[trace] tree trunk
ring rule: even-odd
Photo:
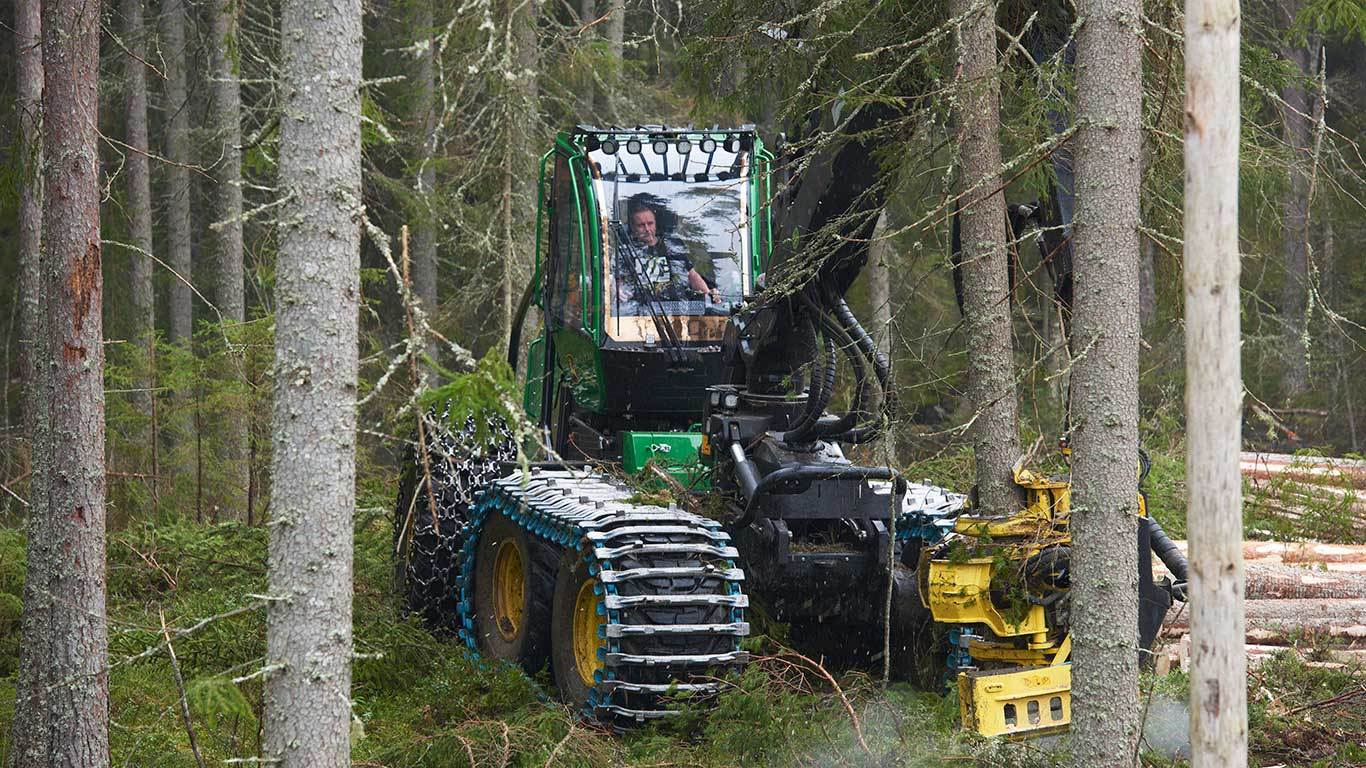
[[[216,305],[226,323],[241,323],[245,316],[242,213],[240,99],[237,29],[238,0],[213,0],[210,47],[213,106],[212,116],[219,156],[217,166],[212,228],[218,257]]]
[[[174,343],[188,345],[192,331],[192,292],[187,281],[193,281],[192,233],[189,170],[189,107],[187,94],[186,75],[189,60],[186,54],[186,14],[184,0],[164,0],[162,10],[162,48],[166,58],[166,154],[171,163],[165,166],[167,178],[166,224],[167,246],[170,267],[177,273],[172,278],[170,293],[170,340]]]
[[[420,168],[417,180],[419,203],[419,214],[415,221],[412,258],[413,289],[427,313],[436,312],[438,297],[437,244],[433,199],[436,181],[434,161],[437,123],[435,107],[435,68],[436,42],[433,38],[433,17],[431,3],[423,0],[415,4],[414,30],[427,45],[427,51],[418,58],[415,85],[414,115],[421,132]]]
[[[27,557],[14,716],[11,726],[9,768],[46,765],[49,744],[45,692],[50,678],[45,672],[47,638],[51,635],[49,574],[56,566],[46,524],[48,463],[39,449],[47,444],[46,366],[40,363],[47,359],[41,295],[42,165],[41,115],[43,80],[40,2],[36,0],[16,5],[15,26],[17,61],[17,106],[20,132],[21,172],[19,196],[20,313],[23,390],[23,421],[30,457]]]
[[[243,249],[240,101],[237,16],[239,11],[238,0],[211,0],[212,15],[210,49],[213,102],[212,117],[219,156],[213,194],[213,210],[210,227],[218,257],[215,301],[223,324],[231,326],[245,321]],[[250,484],[250,470],[245,461],[246,445],[245,414],[230,408],[220,421],[219,456],[225,481],[218,495],[219,519],[246,520],[245,496]],[[226,379],[240,376],[239,367],[226,360],[218,374]]]
[[[507,118],[507,139],[504,144],[501,199],[504,256],[501,305],[502,317],[500,344],[509,342],[515,304],[525,278],[523,265],[529,262],[520,224],[521,211],[535,210],[534,189],[534,145],[540,123],[536,73],[540,62],[536,29],[541,5],[537,0],[508,0],[503,68],[510,77],[511,90]]]
[[[25,592],[25,668],[19,680],[36,685],[19,693],[15,718],[17,735],[30,738],[26,729],[40,723],[47,732],[46,743],[15,743],[17,766],[109,766],[107,633],[105,613],[105,506],[102,296],[97,128],[99,28],[98,6],[82,0],[50,0],[42,6],[44,206],[42,228],[42,278],[44,347],[51,352],[45,361],[43,404],[46,416],[34,462],[44,468],[46,506],[43,519],[32,519],[28,576],[36,588]]]
[[[281,15],[283,112],[278,173],[285,201],[280,214],[277,278],[269,591],[280,599],[270,604],[267,625],[267,677],[263,756],[284,768],[339,768],[349,765],[353,529],[355,466],[360,224],[362,218],[360,108],[362,21],[360,1],[285,0]]]
[[[126,209],[129,219],[129,237],[134,248],[129,273],[133,314],[132,338],[141,348],[135,367],[135,385],[130,400],[139,414],[153,414],[155,317],[153,274],[153,239],[146,81],[146,37],[144,32],[142,0],[122,0],[123,40],[129,51],[124,57],[126,142],[124,168],[127,191]],[[133,437],[135,444],[146,446],[153,460],[145,469],[155,476],[156,438],[154,421],[149,421],[143,434]],[[155,499],[155,478],[152,484]]]
[[[1185,17],[1186,72],[1184,262],[1188,517],[1190,564],[1189,607],[1191,627],[1190,697],[1192,768],[1240,768],[1247,765],[1246,657],[1244,646],[1244,581],[1240,460],[1242,399],[1240,348],[1238,219],[1239,85],[1240,10],[1238,0],[1190,0]]]
[[[1019,505],[1011,470],[1020,455],[1014,382],[1006,240],[1006,213],[1001,181],[999,94],[995,22],[996,4],[991,2],[965,20],[960,30],[958,112],[955,117],[961,163],[960,202],[964,312],[968,352],[968,395],[973,411],[972,434],[976,465],[979,508],[985,514],[1008,514]],[[969,0],[952,0],[950,16],[961,16],[974,6]]]
[[[1310,284],[1308,254],[1310,213],[1309,189],[1312,131],[1309,95],[1305,82],[1313,72],[1317,47],[1312,40],[1309,46],[1286,45],[1280,53],[1292,66],[1293,72],[1281,92],[1285,140],[1290,154],[1289,181],[1284,198],[1282,223],[1285,278],[1282,289],[1282,312],[1285,329],[1286,364],[1282,376],[1282,388],[1287,399],[1306,393],[1309,385],[1309,339],[1308,316]],[[1302,8],[1302,0],[1282,0],[1280,7],[1287,30]]]
[[[1078,34],[1076,61],[1078,139],[1075,160],[1074,283],[1072,409],[1074,423],[1071,532],[1074,551],[1072,589],[1073,685],[1073,751],[1081,768],[1133,765],[1139,722],[1137,671],[1137,493],[1138,349],[1139,193],[1141,182],[1141,44],[1136,23],[1142,13],[1138,0],[1083,0],[1078,9],[1082,24]]]
[[[612,84],[602,95],[603,103],[599,106],[615,125],[622,122],[617,97],[617,92],[624,61],[625,0],[608,0],[608,19],[607,32],[608,48],[612,58],[613,71],[616,76],[612,78]]]
[[[870,248],[870,253],[866,270],[870,310],[872,319],[871,332],[879,351],[891,361],[891,328],[892,314],[890,288],[891,262],[895,255],[895,247],[887,233],[889,216],[885,209],[876,222]]]
[[[590,68],[580,98],[580,109],[581,113],[577,118],[577,122],[596,122],[594,115],[596,99],[595,79],[600,73],[594,68]],[[582,28],[581,37],[582,44],[586,46],[599,37],[595,28],[586,27],[597,18],[596,0],[580,0],[577,12],[579,23]]]

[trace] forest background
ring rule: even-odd
[[[895,116],[878,126],[888,203],[869,267],[851,295],[855,311],[886,337],[903,405],[893,451],[906,472],[964,491],[972,480],[963,332],[950,270],[950,219],[956,200],[952,113],[955,23],[943,5],[882,2],[672,4],[515,2],[368,2],[362,106],[365,221],[358,460],[357,646],[385,656],[358,664],[357,754],[384,764],[436,764],[434,754],[537,762],[564,752],[650,762],[679,744],[666,732],[617,743],[585,730],[536,695],[536,684],[506,669],[472,677],[467,658],[398,618],[388,590],[387,520],[416,392],[402,355],[417,343],[449,372],[467,371],[506,339],[512,306],[532,271],[536,160],[557,130],[580,123],[757,124],[768,135],[809,136],[809,114],[831,106],[888,105]],[[270,458],[269,424],[279,124],[279,14],[275,2],[163,2],[105,4],[101,65],[103,205],[111,602],[121,625],[111,632],[116,763],[182,765],[197,749],[220,758],[257,753],[260,689],[250,674],[261,658],[262,612],[232,614],[184,641],[182,663],[204,743],[194,749],[175,709],[177,683],[162,659],[139,660],[162,616],[173,627],[242,609],[261,590]],[[1366,9],[1351,0],[1281,1],[1244,6],[1241,243],[1245,449],[1359,455],[1366,431],[1366,294],[1361,137],[1366,107]],[[1184,531],[1181,322],[1181,5],[1164,0],[1145,7],[1141,436],[1155,463],[1147,486],[1154,513],[1175,536]],[[13,676],[23,567],[22,521],[28,464],[20,396],[22,365],[18,119],[14,2],[0,3],[0,203],[0,382],[0,511],[6,523],[0,543],[0,673]],[[1074,31],[1068,6],[1003,3],[998,13],[1004,170],[1010,202],[1029,203],[1047,196],[1073,95],[1068,45]],[[835,753],[849,746],[843,714],[777,663],[760,667],[727,707],[700,717],[705,736],[688,759],[724,764],[740,753],[785,763],[801,745],[828,738]],[[1065,429],[1067,353],[1050,275],[1030,237],[1020,242],[1012,311],[1021,430],[1042,460]],[[1359,542],[1363,538],[1355,498],[1316,499],[1293,509],[1248,493],[1247,537]],[[915,730],[877,709],[866,718],[899,745]],[[404,311],[404,273],[427,311],[415,330]],[[941,727],[953,718],[937,700],[905,694]],[[140,200],[131,181],[140,157],[150,168],[150,206]],[[938,729],[916,754],[965,750]],[[1288,689],[1316,674],[1286,660]],[[144,100],[141,144],[133,104],[140,87]],[[181,45],[171,30],[182,13]]]

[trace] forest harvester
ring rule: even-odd
[[[595,128],[580,126],[560,134],[540,165],[536,268],[514,325],[519,329],[532,302],[541,309],[542,324],[526,354],[523,408],[537,431],[539,460],[519,465],[511,432],[476,428],[475,416],[440,419],[406,464],[396,509],[397,568],[410,610],[459,637],[480,654],[551,673],[562,699],[616,726],[669,716],[674,695],[707,696],[749,660],[743,644],[755,613],[788,625],[790,641],[837,658],[878,661],[887,627],[895,671],[949,670],[958,683],[965,725],[987,734],[1024,735],[1059,729],[1069,723],[1067,483],[1017,471],[1021,509],[1003,517],[973,517],[965,496],[904,479],[891,466],[852,463],[844,447],[871,444],[886,426],[895,404],[888,362],[843,299],[864,263],[872,220],[859,210],[882,202],[862,189],[875,173],[871,146],[855,141],[808,161],[800,177],[779,185],[776,159],[754,129]],[[687,491],[687,504],[661,503],[619,479],[646,470]],[[1144,578],[1141,642],[1149,644],[1172,598]],[[848,411],[831,414],[841,357],[854,379],[843,391]],[[516,330],[509,346],[514,372],[520,343]],[[1140,550],[1151,547],[1146,525]]]

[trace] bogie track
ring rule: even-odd
[[[475,651],[497,651],[481,639],[481,629],[491,623],[479,614],[480,575],[490,572],[478,566],[481,537],[489,526],[512,522],[543,545],[556,548],[559,558],[551,616],[529,616],[527,620],[547,622],[553,671],[562,696],[591,716],[613,723],[637,722],[670,715],[667,693],[705,695],[717,691],[716,676],[741,668],[749,659],[738,643],[750,631],[744,615],[749,602],[742,588],[743,572],[736,566],[737,552],[719,523],[679,509],[629,503],[632,490],[592,472],[536,471],[527,477],[517,474],[490,483],[472,507],[460,555],[458,626],[462,638]]]

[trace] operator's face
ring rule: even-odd
[[[638,242],[647,247],[655,246],[657,240],[656,225],[656,218],[654,212],[648,209],[635,212],[630,218],[631,236]]]

